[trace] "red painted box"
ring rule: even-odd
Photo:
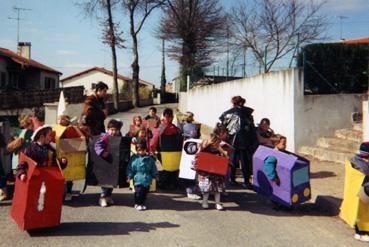
[[[62,200],[64,188],[64,179],[59,167],[37,167],[35,161],[34,161],[22,153],[20,153],[19,161],[27,161],[28,165],[26,176],[26,180],[22,181],[18,178],[16,179],[15,190],[11,208],[11,216],[22,230],[51,227],[59,225],[61,216]]]
[[[199,152],[196,156],[196,171],[202,171],[206,172],[223,176],[226,176],[228,171],[228,165],[229,163],[228,158],[213,154],[204,152]]]

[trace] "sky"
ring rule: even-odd
[[[111,57],[109,47],[101,42],[101,28],[96,20],[84,16],[80,8],[74,4],[78,0],[0,0],[0,47],[16,51],[17,37],[17,21],[8,18],[17,17],[17,13],[13,8],[14,6],[29,9],[21,11],[20,32],[20,41],[31,42],[32,46],[31,54],[32,58],[63,73],[62,78],[95,66],[111,69]],[[369,36],[369,0],[327,0],[322,12],[328,17],[329,25],[325,34],[328,40],[336,40],[340,39],[342,29],[342,37],[346,39]],[[154,34],[160,19],[161,11],[156,11],[148,19],[139,35],[139,49],[140,77],[159,86],[161,71],[161,41],[156,38]],[[123,11],[117,11],[114,18],[120,22],[127,49],[118,49],[118,73],[127,76],[131,77],[131,45],[129,31],[129,24]],[[166,56],[166,77],[168,82],[178,75],[179,64]],[[227,9],[237,4],[239,0],[221,0],[220,3]],[[224,66],[224,56],[214,60],[214,66]],[[319,3],[325,0],[314,0]]]

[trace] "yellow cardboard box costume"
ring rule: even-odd
[[[361,231],[369,231],[369,205],[364,203],[359,199],[358,194],[361,189],[365,176],[364,174],[357,170],[352,167],[350,161],[346,159],[345,164],[345,177],[344,192],[343,201],[341,207],[340,218],[344,220],[348,224],[352,227],[354,227],[356,223],[358,227]]]
[[[56,125],[54,128],[56,145],[57,157],[64,157],[68,160],[68,164],[67,168],[63,170],[65,181],[71,181],[85,179],[86,175],[86,154],[87,150],[86,139],[82,133],[77,127],[69,125],[69,126]]]

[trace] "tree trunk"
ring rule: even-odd
[[[162,66],[161,81],[161,85],[160,90],[161,88],[161,93],[163,96],[166,90],[165,88],[166,84],[165,67],[165,41],[163,38],[162,43]]]
[[[130,12],[130,32],[132,39],[132,48],[133,58],[131,66],[132,68],[132,84],[133,82],[132,91],[132,103],[134,107],[138,107],[140,106],[139,101],[139,64],[138,49],[137,34],[135,30],[134,10],[132,9]]]
[[[117,67],[116,51],[115,44],[116,42],[115,33],[112,15],[111,6],[110,0],[107,0],[107,2],[108,22],[111,35],[111,41],[110,45],[112,54],[112,60],[113,80],[113,90],[112,88],[113,96],[114,110],[117,112],[119,109],[119,93],[117,75],[118,74]]]

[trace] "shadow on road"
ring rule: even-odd
[[[332,216],[332,213],[319,207],[317,204],[309,202],[301,204],[296,207],[289,210],[284,209],[276,206],[267,198],[263,196],[253,192],[231,192],[227,198],[223,199],[223,201],[228,201],[236,203],[239,206],[235,207],[227,207],[226,210],[234,211],[234,210],[238,211],[242,210],[257,214],[269,215],[279,217],[284,217],[288,216],[292,217],[313,216]]]
[[[170,228],[179,227],[180,225],[167,222],[150,223],[138,222],[127,222],[123,223],[119,222],[67,222],[69,223],[64,223],[54,228],[39,229],[27,231],[31,237],[58,236],[94,236],[117,235],[127,235],[131,232],[148,232],[156,230],[158,228]]]

